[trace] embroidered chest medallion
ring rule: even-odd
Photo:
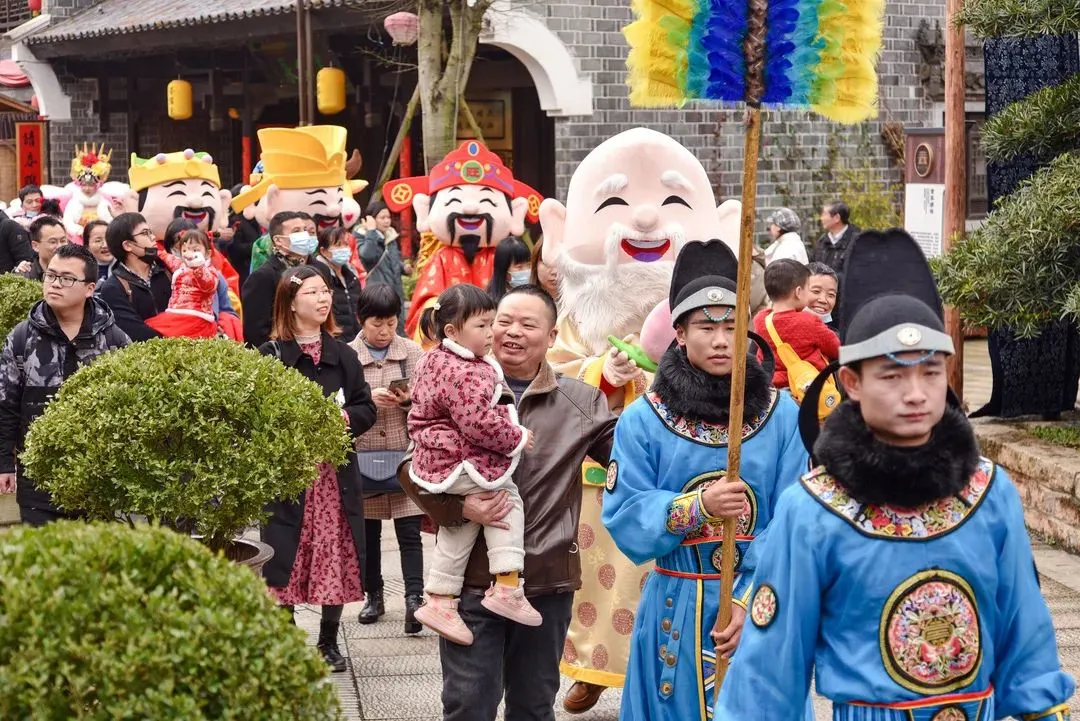
[[[964,523],[985,497],[990,487],[994,474],[994,462],[982,458],[967,487],[958,494],[932,503],[917,509],[909,509],[861,504],[850,496],[844,487],[822,467],[802,478],[803,486],[827,509],[844,519],[864,535],[902,540],[925,540],[948,533]]]
[[[948,693],[964,687],[973,681],[981,665],[980,619],[974,593],[969,585],[962,577],[944,570],[932,570],[915,574],[897,587],[887,601],[882,613],[879,632],[879,643],[885,670],[896,683],[917,694],[932,695]]]
[[[755,626],[763,629],[772,624],[778,611],[778,600],[774,590],[769,584],[761,584],[753,596],[750,609],[750,617]]]
[[[688,440],[705,445],[714,446],[727,446],[730,431],[726,425],[715,424],[675,414],[654,391],[645,394],[650,406],[668,429],[674,433]],[[770,389],[771,396],[767,409],[759,416],[743,424],[742,440],[747,440],[758,432],[771,415],[776,406],[779,397],[776,389]]]

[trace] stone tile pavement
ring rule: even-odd
[[[384,523],[382,551],[386,588],[387,614],[379,623],[365,627],[355,621],[362,604],[347,605],[343,618],[342,649],[349,659],[349,671],[333,675],[347,719],[411,721],[441,721],[441,681],[437,637],[426,630],[416,637],[403,635],[404,602],[397,547],[391,524]],[[1036,559],[1041,573],[1043,593],[1053,612],[1061,657],[1067,670],[1080,678],[1080,558],[1037,542],[1035,543]],[[973,410],[988,401],[991,385],[985,341],[969,341],[966,346],[965,369],[965,397]],[[619,691],[609,689],[594,710],[581,716],[572,716],[561,711],[561,698],[570,684],[565,679],[556,704],[556,718],[561,720],[614,721],[618,718]],[[319,619],[318,608],[300,608],[297,613],[297,623],[308,631],[310,643],[315,644]],[[830,705],[820,697],[814,701],[818,721],[830,719]],[[434,540],[425,533],[425,546],[429,554]],[[1073,700],[1072,712],[1080,714],[1080,701]]]

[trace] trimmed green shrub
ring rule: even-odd
[[[979,37],[1054,35],[1080,32],[1080,0],[965,0],[961,11],[955,19],[956,24],[966,26]]]
[[[958,308],[963,318],[972,325],[993,328],[1008,328],[1019,338],[1038,337],[1042,327],[1079,309],[1068,305],[1080,290],[1076,288],[1080,274],[1080,195],[1076,191],[1076,178],[1080,176],[1080,153],[1061,155],[1021,185],[1019,189],[1000,202],[983,225],[945,255],[933,262],[940,292],[945,302]]]
[[[12,273],[0,275],[0,339],[5,339],[19,322],[26,320],[30,311],[34,304],[43,299],[43,288],[41,283]]]
[[[62,522],[39,528],[20,527],[4,534],[0,549],[0,719],[219,719],[283,721],[341,719],[336,692],[327,679],[327,664],[305,642],[305,636],[272,601],[261,581],[248,570],[214,555],[194,541],[162,528]]]
[[[169,524],[183,518],[187,528],[206,537],[209,547],[221,550],[246,527],[265,520],[264,505],[274,500],[298,497],[317,476],[318,462],[344,463],[350,443],[338,405],[315,384],[277,361],[230,341],[168,338],[139,343],[103,356],[68,379],[40,418],[31,425],[21,459],[29,476],[46,489],[63,508],[83,510],[95,519],[113,519],[118,514],[136,514]]]
[[[1080,75],[1075,75],[1060,85],[1045,88],[1016,103],[1011,104],[987,122],[984,132],[984,145],[988,159],[1004,162],[1011,160],[1018,155],[1029,153],[1041,159],[1047,159],[1080,146]]]

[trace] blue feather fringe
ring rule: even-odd
[[[701,43],[708,62],[709,71],[704,96],[709,99],[737,103],[745,99],[745,61],[743,46],[747,28],[748,10],[746,0],[708,0],[710,10],[705,25]]]

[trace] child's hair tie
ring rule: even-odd
[[[441,304],[437,301],[432,307],[434,311],[439,311],[441,308]]]

